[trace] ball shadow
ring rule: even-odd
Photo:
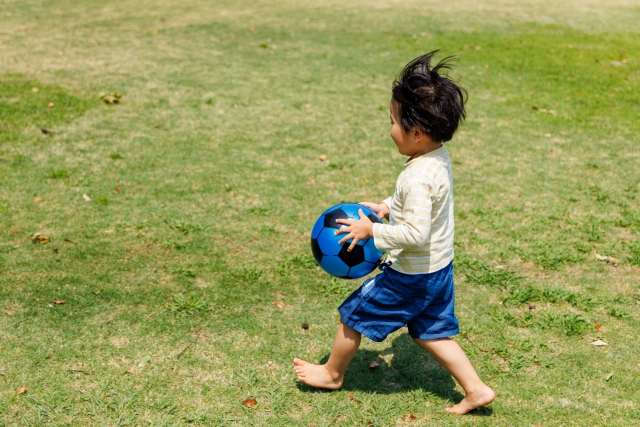
[[[415,344],[406,332],[393,340],[390,347],[380,352],[360,348],[356,354],[345,374],[343,391],[361,391],[379,394],[390,394],[414,390],[421,390],[426,393],[434,395],[457,404],[465,397],[455,389],[456,384],[450,374],[428,353]],[[488,416],[492,414],[492,410],[486,407],[482,407],[468,413],[472,415]],[[331,392],[329,391],[310,387],[302,383],[298,383],[299,390],[306,392]],[[318,363],[324,364],[329,358],[328,353]],[[378,366],[370,369],[371,362],[376,362]]]

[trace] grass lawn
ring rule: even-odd
[[[628,0],[509,1],[504,0],[418,1],[147,1],[0,0],[0,426],[368,426],[633,426],[640,417],[640,339],[640,98],[640,6]],[[343,390],[325,393],[296,383],[292,357],[326,361],[338,321],[337,306],[360,282],[332,279],[314,265],[308,235],[319,213],[341,201],[379,201],[391,194],[403,161],[388,135],[390,84],[401,67],[416,56],[436,48],[459,57],[452,75],[469,91],[468,119],[448,147],[453,160],[456,203],[456,260],[457,312],[462,331],[456,338],[484,380],[498,392],[496,402],[461,418],[442,411],[462,398],[460,386],[401,329],[381,344],[365,340],[347,373]],[[257,399],[254,407],[242,405],[247,398]]]

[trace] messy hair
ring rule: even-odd
[[[450,66],[454,57],[450,56],[443,59],[431,68],[432,57],[439,51],[437,50],[421,56],[408,63],[397,76],[392,87],[392,98],[397,104],[400,122],[407,133],[416,127],[436,142],[445,142],[451,140],[460,123],[466,116],[465,107],[467,92],[451,80],[443,71],[452,69]]]

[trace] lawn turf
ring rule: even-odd
[[[305,426],[352,425],[629,426],[640,417],[637,381],[640,284],[639,120],[640,58],[638,8],[625,1],[549,2],[463,1],[448,5],[434,2],[244,2],[176,2],[1,2],[0,19],[0,386],[0,425],[126,425]],[[291,358],[325,361],[338,323],[337,304],[359,283],[331,279],[313,264],[307,237],[318,214],[340,201],[380,200],[391,194],[403,160],[388,137],[388,105],[391,81],[402,65],[419,54],[438,48],[459,58],[451,75],[469,90],[468,120],[448,146],[455,166],[457,311],[462,331],[456,339],[498,397],[493,404],[467,417],[450,416],[441,409],[462,399],[460,386],[400,330],[380,344],[365,340],[346,376],[343,391],[327,393],[296,384]],[[104,103],[101,95],[122,93],[119,105]],[[259,403],[250,409],[241,402],[252,397]],[[609,345],[591,346],[598,338]]]

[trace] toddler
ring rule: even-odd
[[[379,203],[362,202],[381,218],[388,218],[389,224],[374,224],[360,211],[360,220],[337,219],[338,224],[346,224],[335,234],[346,234],[339,243],[351,242],[348,250],[352,249],[358,241],[373,237],[377,249],[389,250],[383,273],[366,281],[338,307],[341,319],[329,359],[324,365],[316,365],[294,358],[295,370],[300,381],[315,388],[337,389],[342,386],[346,369],[359,347],[362,334],[376,342],[383,341],[389,334],[406,325],[415,343],[428,352],[458,381],[465,391],[464,399],[446,411],[461,415],[494,401],[494,391],[482,382],[462,349],[450,337],[458,333],[458,323],[454,313],[453,257],[454,227],[452,171],[448,152],[443,143],[450,140],[465,116],[465,91],[441,72],[450,68],[450,56],[431,67],[434,51],[417,58],[405,66],[394,82],[390,104],[391,137],[401,154],[408,157],[398,178],[393,196]]]

